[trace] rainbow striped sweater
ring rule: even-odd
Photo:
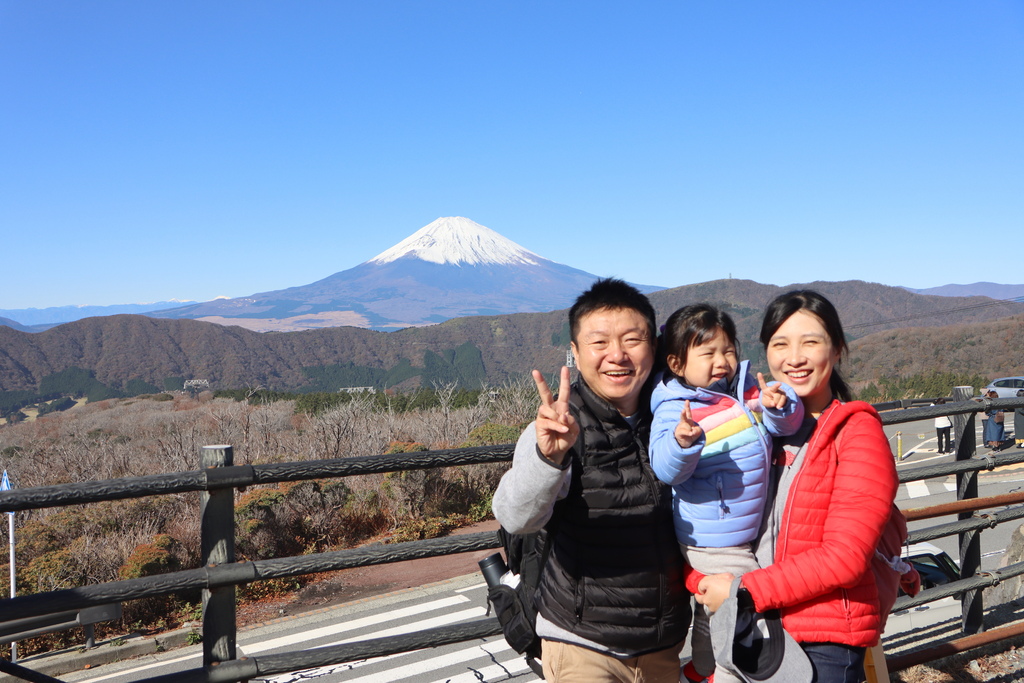
[[[799,428],[804,416],[802,403],[790,387],[782,385],[789,400],[782,410],[763,409],[756,380],[749,371],[749,361],[742,361],[728,393],[688,386],[671,377],[657,376],[651,402],[653,418],[649,450],[652,467],[659,479],[673,487],[674,522],[678,540],[685,545],[705,547],[731,547],[754,541],[759,530],[767,496],[772,444],[771,437],[792,434]],[[681,448],[673,435],[685,403],[689,400],[693,417],[705,433],[690,448]]]

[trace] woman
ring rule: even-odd
[[[1018,406],[1014,412],[1014,437],[1017,448],[1024,448],[1024,406]],[[1024,389],[1016,391],[1016,397],[1020,398],[1024,398]]]
[[[784,447],[774,466],[775,498],[769,504],[756,551],[761,568],[742,576],[742,586],[749,592],[758,611],[779,609],[786,629],[804,649],[814,668],[816,683],[862,682],[866,649],[878,643],[883,622],[876,583],[870,565],[891,510],[898,484],[893,457],[876,411],[864,402],[854,401],[837,367],[847,347],[838,314],[832,304],[816,291],[804,290],[785,293],[768,305],[760,332],[773,378],[791,386],[803,402],[807,416],[803,427],[795,436],[781,439]],[[720,574],[701,578],[696,599],[715,611],[727,597],[732,575]]]
[[[988,417],[983,429],[983,438],[987,446],[992,449],[997,450],[1001,445],[1005,437],[1004,420],[1004,415],[1003,411],[991,407],[984,412]],[[998,398],[998,393],[992,390],[987,393],[987,398],[992,399]]]
[[[938,451],[939,454],[953,453],[953,449],[951,445],[951,434],[952,424],[949,415],[941,415],[934,418],[934,425],[937,437]],[[943,405],[947,402],[942,397],[936,399],[932,405]]]

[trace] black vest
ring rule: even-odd
[[[683,561],[673,529],[670,488],[658,481],[651,468],[647,452],[651,418],[647,405],[641,405],[641,418],[634,431],[616,409],[595,394],[581,379],[572,386],[571,408],[580,425],[580,438],[571,451],[571,486],[566,498],[558,502],[547,530],[554,535],[538,598],[540,612],[551,622],[586,639],[635,656],[676,645],[684,639],[692,614],[682,575]]]

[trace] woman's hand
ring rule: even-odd
[[[541,400],[535,425],[538,449],[547,459],[560,466],[566,454],[575,443],[579,434],[579,426],[569,408],[570,386],[569,369],[563,366],[560,375],[559,395],[555,400],[542,374],[535,369],[532,373]]]
[[[729,573],[706,575],[700,582],[698,588],[699,592],[694,596],[697,602],[706,607],[712,612],[716,612],[728,597],[735,576]]]

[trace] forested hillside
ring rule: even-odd
[[[213,389],[252,387],[291,391],[335,391],[343,387],[409,388],[451,382],[478,388],[483,381],[493,385],[536,369],[552,373],[564,362],[569,340],[565,310],[553,312],[459,318],[439,324],[387,333],[347,327],[280,333],[263,333],[191,320],[163,320],[127,315],[84,319],[33,335],[0,326],[0,404],[8,405],[68,379],[61,373],[85,373],[91,392],[79,391],[76,395],[120,396],[180,387],[184,379],[207,379]],[[1001,358],[1013,355],[1016,342],[1011,334],[998,353],[946,353],[942,350],[980,324],[1024,312],[1024,305],[998,302],[979,297],[942,297],[918,295],[896,287],[854,281],[810,283],[837,304],[850,337],[874,336],[889,328],[952,325],[925,337],[931,345],[925,353],[940,370],[967,371],[998,375],[1007,364]],[[678,306],[705,300],[725,307],[736,319],[745,356],[760,364],[764,356],[756,337],[765,303],[786,289],[744,280],[722,280],[656,292],[650,296],[662,321]],[[875,343],[858,348],[848,370],[853,378],[871,379],[883,372],[903,373],[907,361],[891,362]]]
[[[918,327],[890,330],[869,335],[853,341],[847,371],[850,376],[860,382],[874,381],[887,376],[914,375],[947,370],[982,375],[988,379],[1008,375],[1024,375],[1024,314],[999,320],[944,327]]]

